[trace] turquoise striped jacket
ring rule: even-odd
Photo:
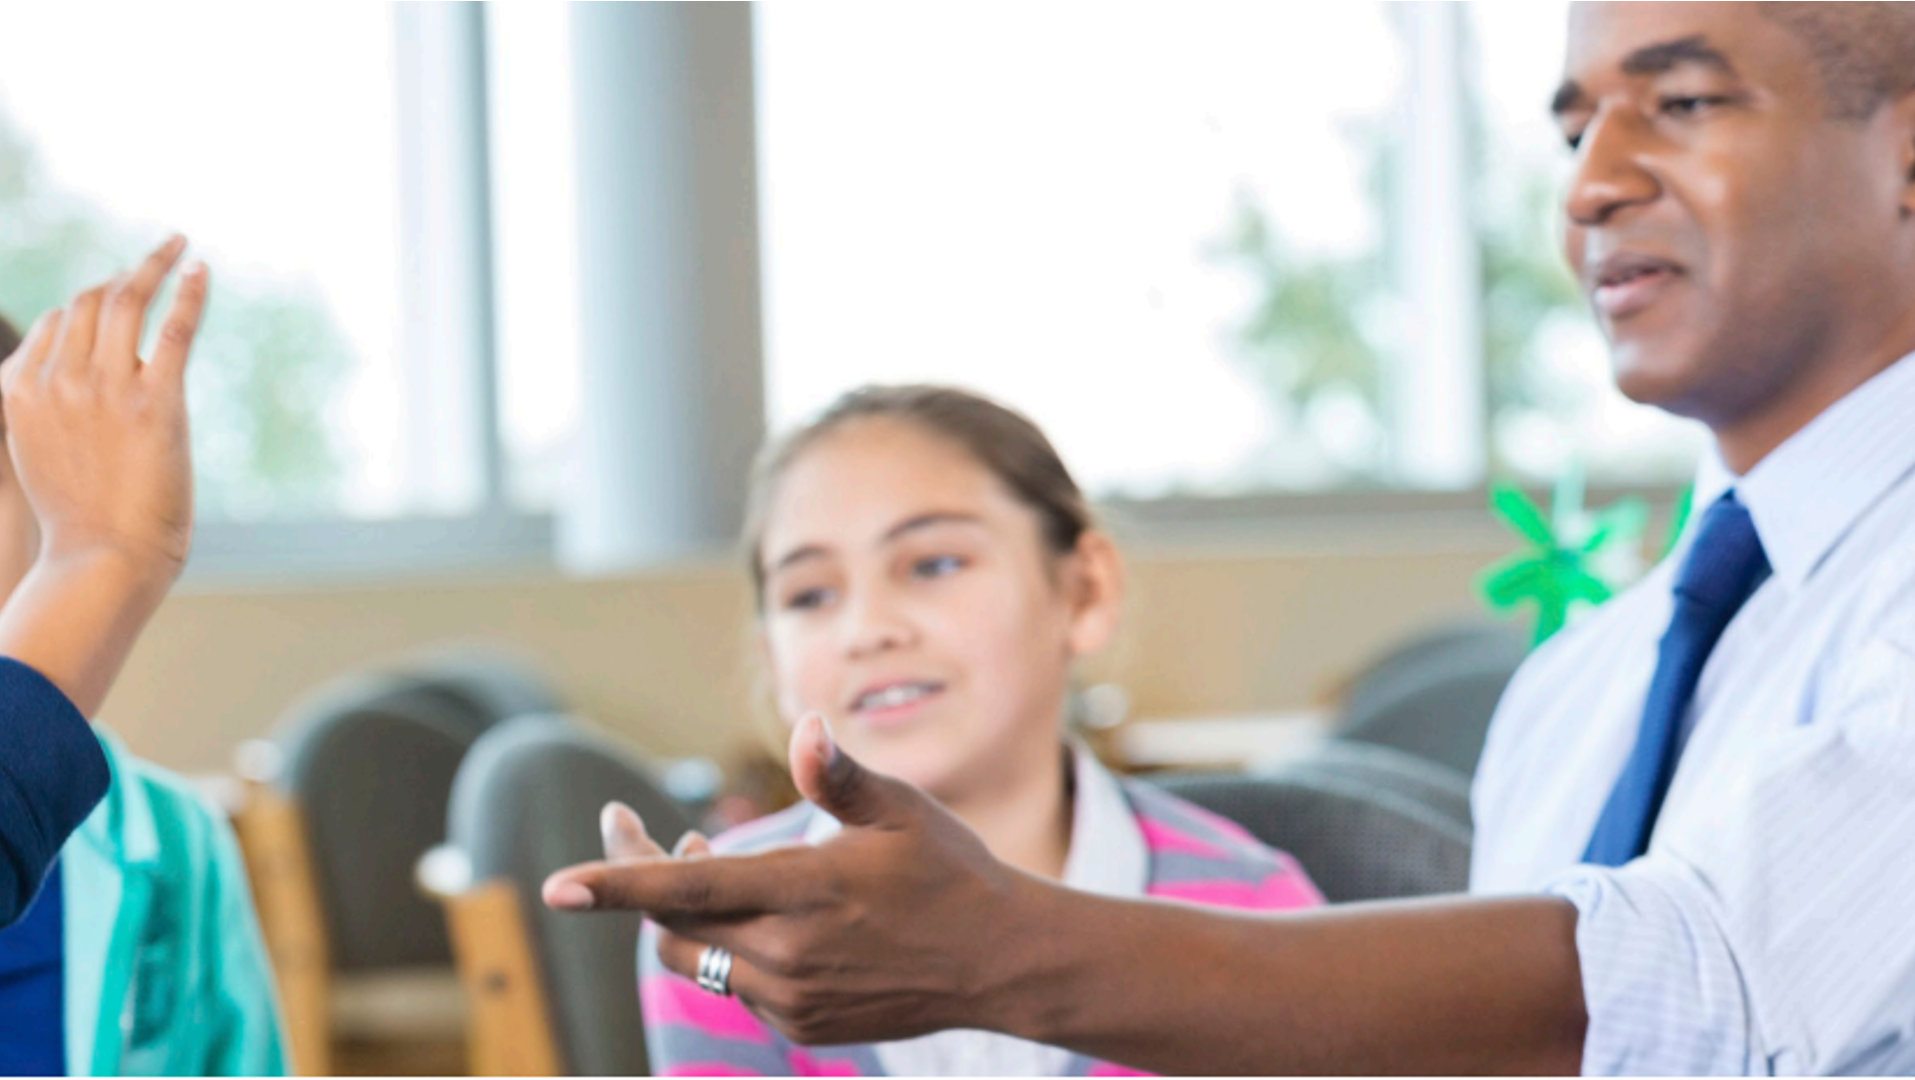
[[[273,975],[254,912],[248,878],[229,826],[181,778],[133,756],[110,734],[96,727],[113,776],[108,794],[62,848],[64,1026],[68,1075],[285,1075],[288,1064]]]

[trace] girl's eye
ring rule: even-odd
[[[786,600],[785,609],[793,611],[811,611],[821,607],[829,600],[829,590],[822,588],[812,588],[795,593]]]
[[[963,562],[959,557],[946,555],[920,559],[913,564],[913,575],[922,578],[939,578],[947,576],[962,568]]]

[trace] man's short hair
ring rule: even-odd
[[[1859,120],[1872,116],[1878,107],[1915,89],[1915,2],[1846,2],[1842,3],[1774,2],[1759,5],[1761,11],[1793,32],[1810,47],[1828,94],[1830,115],[1838,119]]]

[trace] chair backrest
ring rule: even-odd
[[[1322,775],[1383,790],[1411,799],[1465,830],[1471,830],[1470,779],[1449,766],[1385,746],[1361,742],[1330,739],[1314,745],[1304,757],[1283,760],[1273,767],[1248,769],[1252,777],[1270,776],[1280,778],[1300,771],[1310,775]]]
[[[1381,659],[1354,681],[1335,731],[1336,738],[1389,746],[1445,765],[1467,776],[1473,775],[1496,705],[1528,650],[1527,642],[1513,627],[1465,623],[1415,639]]]
[[[1370,747],[1352,756],[1331,748],[1324,756],[1297,759],[1255,776],[1242,774],[1171,774],[1151,778],[1167,790],[1242,825],[1261,840],[1294,856],[1330,901],[1339,903],[1459,892],[1467,887],[1470,847],[1466,788],[1460,778],[1386,749]]]
[[[327,687],[280,726],[273,737],[283,756],[274,783],[297,807],[305,823],[334,972],[362,972],[452,964],[443,914],[414,888],[413,869],[419,857],[442,838],[449,796],[459,763],[491,720],[484,714],[413,678],[368,675],[351,677]]]
[[[560,867],[604,857],[598,830],[599,811],[607,801],[623,801],[638,811],[653,838],[668,848],[690,827],[681,810],[659,787],[638,757],[605,737],[560,717],[527,717],[501,725],[479,740],[458,773],[447,818],[448,847],[464,853],[475,889],[510,882],[536,956],[556,1049],[566,1071],[579,1076],[644,1074],[647,1066],[636,986],[636,949],[641,920],[636,914],[566,915],[550,911],[538,900],[542,879]]]
[[[1422,672],[1435,663],[1473,657],[1500,658],[1513,669],[1529,652],[1529,640],[1516,625],[1467,619],[1431,627],[1401,640],[1376,657],[1353,677],[1344,701],[1344,713],[1368,711],[1373,699],[1395,697],[1402,681],[1422,682]]]
[[[570,711],[562,695],[533,664],[515,653],[483,646],[460,645],[413,655],[396,667],[398,673],[418,681],[423,686],[451,698],[488,719],[488,725],[528,715],[562,715]]]

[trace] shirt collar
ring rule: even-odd
[[[1062,883],[1074,889],[1118,897],[1144,897],[1149,886],[1149,854],[1143,832],[1118,781],[1080,741],[1070,742],[1074,782],[1072,835]],[[833,816],[820,810],[806,827],[806,842],[818,844],[839,833],[841,825]]]
[[[1731,487],[1749,511],[1774,573],[1792,589],[1804,585],[1829,553],[1871,506],[1915,466],[1915,353],[1884,370],[1827,409],[1757,464],[1747,475],[1736,477],[1714,448],[1704,455],[1695,483],[1696,517]]]
[[[1064,883],[1073,889],[1116,897],[1142,897],[1149,886],[1149,854],[1144,835],[1129,802],[1117,780],[1081,742],[1072,741],[1075,786],[1072,838],[1064,873]]]

